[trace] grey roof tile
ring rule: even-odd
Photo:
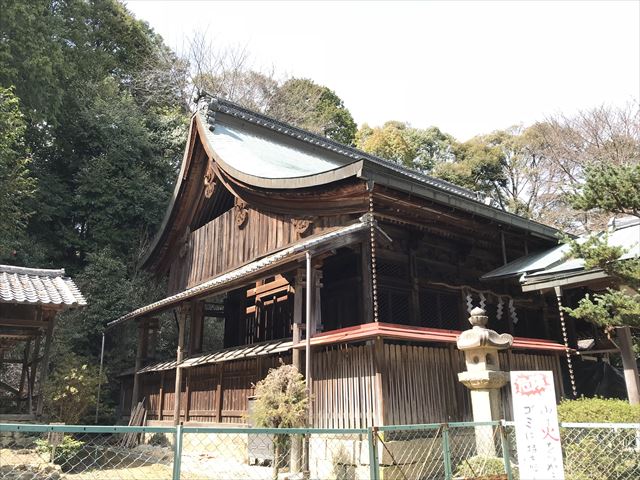
[[[65,275],[64,269],[40,269],[20,267],[5,265],[0,265],[0,303],[40,304],[47,305],[84,306],[86,302],[79,289],[71,279]]]

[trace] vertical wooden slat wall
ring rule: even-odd
[[[468,391],[458,387],[457,374],[460,370],[459,352],[446,347],[417,346],[393,344],[384,344],[386,370],[384,378],[385,423],[391,425],[425,423],[437,423],[445,421],[461,421],[469,418],[470,404]]]
[[[452,347],[420,346],[385,344],[384,400],[385,404],[385,424],[439,423],[445,421],[469,421],[473,420],[469,391],[457,379],[457,373],[466,369],[462,352]],[[539,354],[516,352],[500,353],[501,368],[506,371],[511,370],[550,370],[554,372],[557,394],[560,400],[562,392],[562,379],[558,354]],[[508,385],[501,390],[503,402],[503,415],[507,420],[511,419],[512,413],[510,389]]]
[[[373,345],[353,346],[340,346],[314,352],[312,367],[313,389],[313,426],[321,428],[362,428],[374,425],[378,414],[378,409],[375,394],[375,377],[374,350]]]
[[[217,364],[194,367],[184,372],[181,394],[181,419],[185,421],[204,423],[248,423],[248,398],[254,394],[254,385],[265,376],[270,368],[276,367],[281,363],[291,363],[290,355],[273,355],[264,357],[232,361]],[[153,372],[142,374],[141,381],[141,397],[146,399],[147,416],[148,420],[173,420],[175,371],[169,370],[164,372]],[[127,388],[124,400],[131,401],[131,388]],[[129,410],[123,408],[123,412],[126,416]]]
[[[300,240],[301,236],[295,231],[290,218],[282,215],[269,214],[249,209],[247,221],[241,229],[237,226],[235,210],[231,209],[198,229],[191,233],[188,248],[183,257],[178,256],[174,259],[170,269],[168,291],[172,294],[198,284],[208,279],[246,263],[268,253],[287,246]],[[347,215],[320,216],[313,223],[313,234],[320,233],[330,228],[349,223],[352,217]]]

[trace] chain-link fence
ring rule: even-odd
[[[279,429],[198,427],[125,427],[42,425],[0,425],[0,479],[25,480],[94,479],[98,480],[173,479],[193,480],[242,479],[292,479],[379,480],[482,479],[486,480],[519,479],[515,426],[511,423],[499,422],[392,426],[364,429]],[[640,424],[560,424],[566,480],[636,480],[640,478]]]

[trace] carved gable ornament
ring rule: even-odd
[[[300,235],[304,235],[312,230],[312,221],[308,219],[292,219],[291,223],[295,231]]]
[[[216,177],[212,159],[209,159],[208,161],[206,170],[203,178],[204,188],[204,193],[206,198],[210,198],[213,194],[215,190],[216,184]]]
[[[240,199],[236,198],[234,207],[235,219],[236,226],[241,229],[244,228],[248,220],[248,208],[246,203]]]

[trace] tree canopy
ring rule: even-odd
[[[606,234],[589,236],[584,243],[566,239],[571,247],[571,255],[585,260],[585,269],[602,269],[611,279],[615,286],[602,293],[586,295],[575,309],[567,309],[573,316],[605,327],[631,325],[640,327],[640,258],[636,257],[621,259],[626,252],[622,247],[608,245],[608,238]],[[630,165],[595,164],[586,168],[586,181],[570,199],[575,208],[585,210],[598,210],[611,214],[629,214],[640,218],[640,164]]]

